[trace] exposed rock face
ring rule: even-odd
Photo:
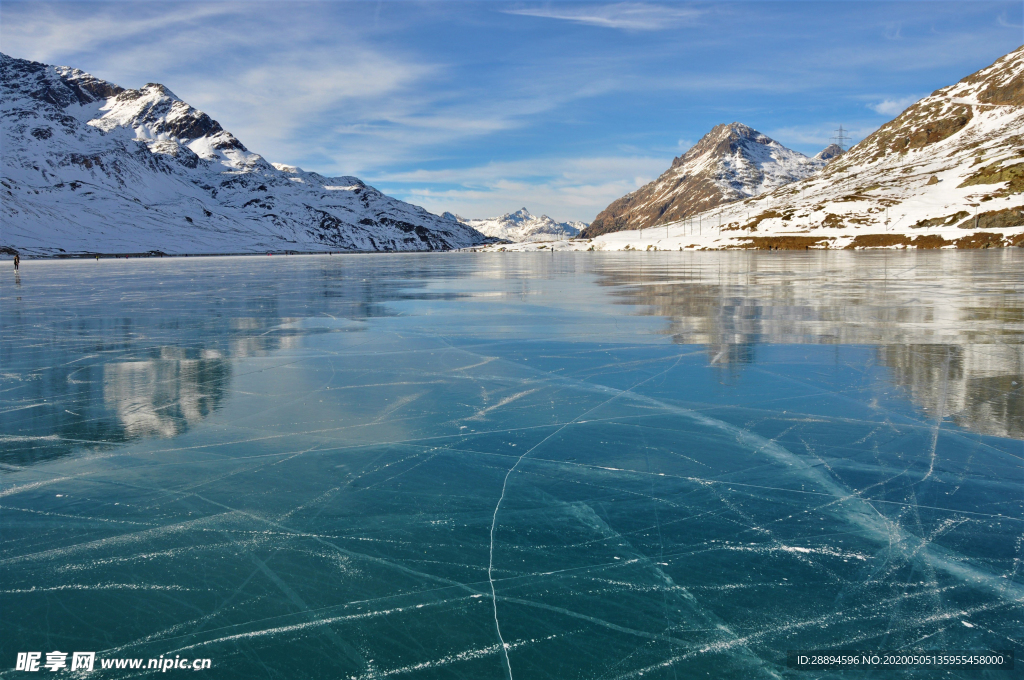
[[[641,228],[685,218],[726,203],[747,198],[815,174],[843,150],[835,144],[830,146],[811,159],[786,147],[744,124],[733,123],[715,127],[687,152],[674,160],[670,168],[656,180],[617,200],[600,213],[582,235],[589,239],[604,233]]]
[[[162,85],[151,83],[139,89],[125,89],[73,68],[52,66],[0,55],[0,117],[3,121],[0,248],[41,255],[92,252],[238,253],[288,250],[307,251],[445,250],[483,242],[486,238],[465,224],[436,216],[419,207],[388,197],[354,177],[331,178],[290,166],[270,164],[250,150],[211,117],[187,104]]]
[[[517,242],[549,241],[559,239],[574,238],[589,225],[576,221],[558,222],[546,215],[534,216],[524,207],[518,211],[506,214],[496,218],[474,219],[467,219],[452,215],[451,217],[473,228],[486,236],[508,241]]]

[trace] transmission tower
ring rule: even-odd
[[[834,136],[830,138],[830,142],[836,144],[845,152],[851,138],[844,133],[848,132],[840,125]]]

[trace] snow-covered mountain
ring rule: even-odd
[[[573,238],[588,226],[586,223],[576,221],[558,222],[546,215],[534,216],[525,207],[517,211],[494,218],[478,219],[467,219],[448,213],[444,215],[465,224],[486,236],[513,242],[531,242]]]
[[[809,178],[681,219],[664,216],[645,225],[645,229],[604,234],[590,241],[578,240],[545,245],[559,249],[638,250],[750,248],[769,249],[843,248],[978,248],[1024,246],[1024,50],[1023,46],[976,73],[921,100]]]
[[[682,219],[726,203],[754,196],[815,174],[843,150],[833,144],[812,158],[787,148],[765,135],[743,124],[735,123],[716,126],[688,151],[674,160],[670,168],[656,180],[615,201],[597,216],[583,235],[588,238],[611,232],[642,228],[667,221]]]
[[[351,250],[442,250],[480,243],[485,237],[464,224],[436,216],[419,207],[388,197],[354,177],[328,177],[263,160],[207,115],[185,103],[164,86],[150,83],[137,90],[125,89],[75,69],[0,56],[0,119],[2,123],[2,194],[0,247],[41,255],[90,252],[237,253],[241,252]]]

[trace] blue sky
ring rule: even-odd
[[[493,216],[522,207],[560,219],[591,220],[606,204],[662,173],[676,157],[718,123],[741,121],[806,154],[817,153],[840,123],[858,140],[917,99],[986,65],[1024,43],[1024,2],[614,2],[251,2],[241,3],[131,2],[49,3],[4,1],[0,6],[0,50],[12,56],[77,67],[128,88],[158,81],[209,114],[263,157],[331,175],[354,174],[392,195],[440,212],[447,209],[469,217]]]

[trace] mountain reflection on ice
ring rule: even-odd
[[[99,658],[209,657],[216,677],[723,678],[829,677],[829,673],[787,670],[786,649],[1013,649],[1024,636],[1024,403],[1024,256],[1005,252],[495,254],[196,259],[25,263],[18,287],[2,284],[0,466],[0,667],[11,669],[18,651],[97,651]],[[935,671],[871,672],[873,677],[933,677]],[[96,677],[135,677],[132,671],[107,670]]]
[[[219,406],[230,377],[230,364],[222,359],[216,350],[204,350],[200,359],[168,358],[167,355],[184,354],[169,348],[160,348],[160,358],[141,361],[115,362],[103,364],[103,394],[105,406],[116,413],[126,438],[145,436],[173,437],[206,417]]]
[[[893,383],[907,390],[913,401],[931,415],[942,413],[964,428],[1001,437],[1024,438],[1024,391],[1015,388],[1024,382],[1024,300],[1018,278],[983,259],[936,258],[923,262],[894,253],[879,253],[861,257],[795,262],[785,258],[749,256],[717,261],[704,259],[682,268],[655,261],[626,271],[613,269],[599,280],[631,305],[648,305],[647,313],[669,318],[669,333],[677,343],[705,345],[715,365],[755,364],[757,345],[807,343],[875,346],[877,363],[891,369]]]
[[[893,382],[909,391],[912,400],[926,412],[940,418],[948,417],[963,428],[988,435],[1024,439],[1024,392],[1019,387],[1024,381],[1024,345],[1012,345],[971,343],[962,345],[887,345],[879,348],[877,358],[880,364],[891,369]]]

